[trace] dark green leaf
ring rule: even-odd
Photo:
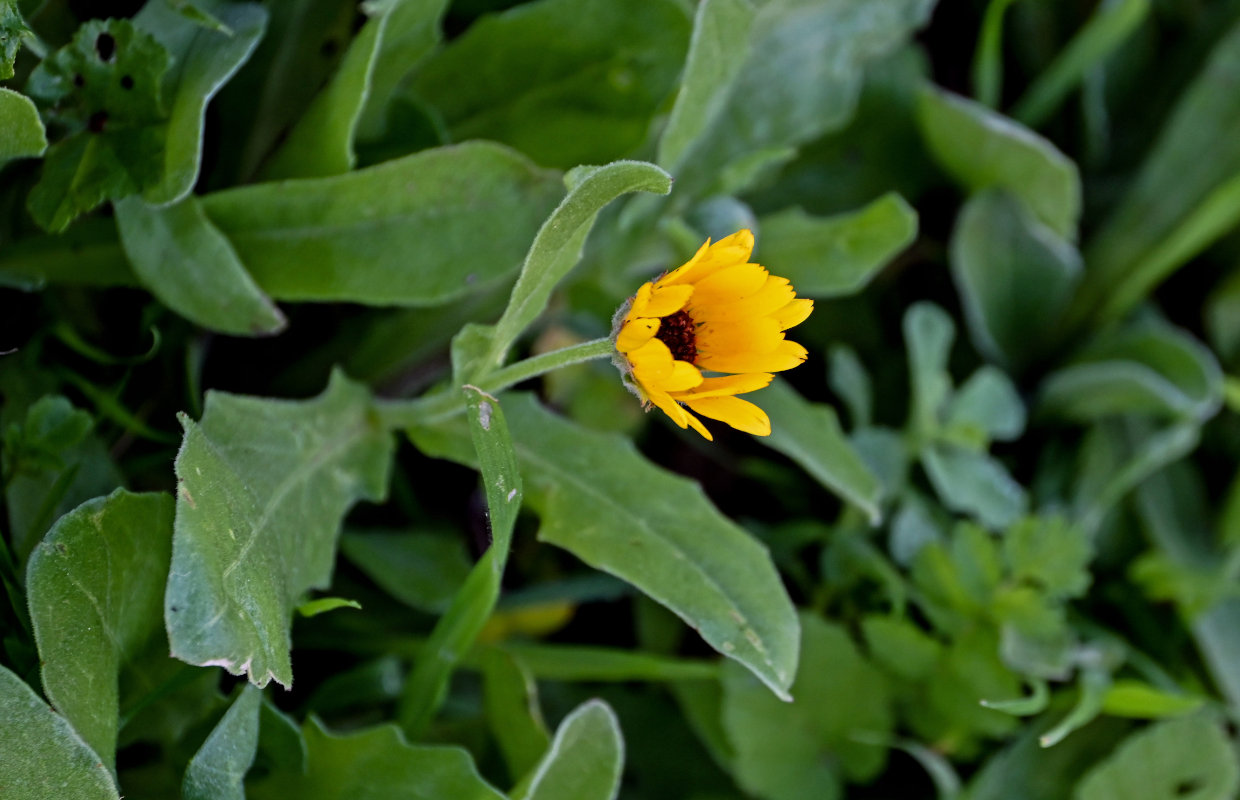
[[[136,274],[152,294],[181,315],[202,326],[225,333],[249,336],[278,333],[288,324],[282,313],[258,288],[239,260],[230,243],[208,219],[196,197],[188,197],[172,205],[159,208],[148,204],[140,197],[130,197],[115,203],[115,215],[123,246]]]
[[[3,0],[0,4],[0,80],[6,80],[14,76],[14,62],[22,44],[23,37],[30,34],[30,30],[26,25],[16,5],[16,0]]]
[[[358,128],[361,138],[374,139],[388,128],[389,106],[399,83],[431,52],[441,39],[440,20],[448,4],[448,0],[396,0],[388,14],[389,18],[372,71],[370,89]]]
[[[25,683],[7,668],[0,666],[0,719],[4,720],[5,733],[0,738],[0,770],[6,791],[12,789],[16,798],[58,798],[62,800],[120,800],[115,784],[107,768],[64,719],[51,710]]]
[[[483,652],[484,699],[488,725],[499,747],[514,782],[534,769],[547,751],[551,742],[539,705],[536,682],[520,658],[502,649],[490,648]]]
[[[193,664],[222,666],[262,687],[273,678],[286,687],[292,683],[289,633],[292,611],[306,590],[326,587],[330,578],[341,517],[358,498],[381,500],[385,495],[394,441],[377,425],[367,391],[336,373],[324,394],[312,400],[297,402],[271,400],[209,392],[202,420],[197,425],[182,415],[185,436],[175,464],[179,481],[173,557],[164,610],[173,656]]]
[[[31,615],[42,664],[43,685],[48,697],[105,764],[113,763],[118,727],[120,673],[153,646],[161,650],[163,593],[170,560],[173,503],[166,494],[133,494],[119,488],[108,497],[89,501],[60,519],[31,554],[27,571]],[[156,675],[143,676],[147,684],[158,682]]]
[[[379,305],[429,305],[446,302],[510,275],[561,192],[558,179],[507,148],[482,142],[435,149],[340,176],[247,186],[204,196],[203,205],[210,218],[231,241],[240,259],[263,290],[277,299],[353,301]]]
[[[871,279],[916,237],[918,225],[917,214],[898,194],[887,194],[857,212],[826,218],[812,217],[796,207],[761,218],[758,257],[774,272],[791,280],[799,295],[820,298],[829,298],[852,295],[864,289]]]
[[[254,760],[258,743],[261,693],[252,686],[246,685],[187,765],[182,788],[182,800],[245,800],[244,779]]]
[[[413,608],[430,613],[441,613],[446,610],[452,598],[463,583],[470,570],[471,564],[463,542],[457,534],[378,532],[347,532],[340,541],[343,554],[386,592]]]

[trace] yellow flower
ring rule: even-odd
[[[644,285],[615,315],[613,336],[617,363],[629,387],[647,405],[657,406],[682,428],[691,426],[709,441],[713,436],[693,413],[723,422],[736,429],[760,436],[770,435],[770,419],[761,408],[736,396],[758,390],[770,384],[774,373],[792,368],[806,360],[806,348],[785,338],[784,331],[806,320],[814,307],[811,299],[797,298],[789,280],[769,274],[762,266],[749,262],[755,239],[749,230],[741,230],[712,245],[708,240],[686,264]]]

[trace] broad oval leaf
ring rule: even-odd
[[[408,745],[395,725],[385,725],[340,735],[330,734],[317,719],[311,718],[303,728],[308,754],[304,770],[288,766],[272,771],[268,777],[247,786],[247,796],[253,800],[358,800],[362,798],[380,798],[392,800],[505,800],[504,796],[481,778],[469,754],[460,747]]]
[[[795,611],[766,548],[717,511],[695,483],[662,470],[641,457],[628,439],[588,431],[547,411],[529,395],[517,395],[504,403],[527,493],[543,516],[538,538],[569,550],[587,563],[627,581],[680,616],[717,651],[742,663],[782,698],[794,678],[799,644],[799,626]],[[424,452],[476,464],[466,431],[460,426],[442,425],[408,431]]]
[[[1006,189],[1025,203],[1033,214],[1065,240],[1074,241],[1081,208],[1081,185],[1076,165],[1047,140],[1009,119],[977,103],[927,84],[922,90],[918,110],[918,121],[927,144],[942,168],[971,192],[997,186]]]
[[[758,254],[762,262],[792,281],[799,295],[824,298],[847,296],[860,292],[870,280],[917,236],[918,214],[897,194],[889,193],[855,212],[824,218],[814,217],[795,207],[761,219]]]
[[[229,242],[207,218],[197,198],[191,196],[169,206],[155,207],[134,196],[115,203],[114,208],[123,246],[135,273],[152,294],[187,319],[210,329],[236,335],[275,334],[287,325],[282,313],[256,285],[239,260]]]
[[[1130,798],[1181,798],[1185,800],[1226,800],[1234,797],[1240,786],[1240,773],[1232,743],[1217,724],[1202,716],[1160,722],[1127,738],[1111,755],[1085,774],[1074,794],[1075,800],[1126,800]]]
[[[0,666],[0,720],[4,720],[4,735],[0,737],[0,773],[6,793],[13,789],[13,797],[32,798],[57,798],[61,800],[121,800],[107,767],[65,720],[50,709],[27,684],[7,668]]]
[[[6,88],[0,87],[0,130],[4,131],[4,138],[0,145],[0,165],[12,159],[40,156],[46,149],[48,144],[43,124],[34,103],[28,97]]]
[[[352,301],[376,305],[430,305],[446,302],[512,274],[541,223],[561,195],[559,174],[541,169],[514,151],[493,143],[475,142],[429,150],[343,175],[245,186],[207,195],[201,199],[208,216],[232,242],[235,250],[258,284],[274,298],[293,300]]]
[[[306,590],[328,586],[342,517],[357,498],[380,500],[385,496],[394,440],[374,419],[369,392],[336,372],[325,392],[312,400],[294,402],[209,392],[203,417],[197,425],[182,415],[185,436],[175,464],[179,481],[172,563],[165,600],[165,618],[173,656],[193,664],[221,666],[261,687],[272,678],[286,687],[292,684],[289,629],[293,610]]]
[[[624,758],[624,743],[617,718],[611,708],[602,700],[591,700],[581,705],[567,716],[558,728],[548,751],[521,788],[512,793],[513,800],[615,800],[619,790]]]
[[[921,451],[922,464],[938,496],[949,509],[973,516],[987,526],[994,529],[1003,529],[1024,514],[1029,503],[1026,492],[997,460],[986,454],[950,444],[934,444]]]
[[[90,500],[59,519],[32,553],[27,570],[30,610],[41,661],[43,686],[48,698],[106,764],[114,762],[118,726],[120,670],[156,643],[162,651],[162,598],[170,561],[173,502],[167,494],[134,494],[120,488],[107,497]]]

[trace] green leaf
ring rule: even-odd
[[[107,768],[65,720],[50,709],[31,688],[7,668],[0,666],[0,719],[5,720],[5,735],[0,738],[0,770],[6,790],[12,789],[17,797],[40,798],[59,798],[63,800],[120,800],[120,795]]]
[[[482,666],[485,709],[489,728],[502,754],[510,775],[514,781],[533,771],[550,747],[551,740],[539,707],[537,685],[532,675],[519,657],[499,648],[490,648],[484,651]]]
[[[1041,386],[1038,408],[1040,412],[1078,421],[1089,421],[1120,414],[1138,414],[1162,418],[1204,421],[1213,415],[1222,404],[1222,373],[1212,353],[1203,345],[1181,330],[1158,320],[1146,319],[1122,328],[1108,330],[1091,341],[1065,366],[1047,376]]]
[[[1134,680],[1119,680],[1112,684],[1103,698],[1103,713],[1120,716],[1142,719],[1156,719],[1187,714],[1201,708],[1205,701],[1205,697],[1162,690],[1143,682]]]
[[[28,97],[6,88],[0,87],[0,131],[4,132],[0,144],[0,166],[12,159],[35,157],[42,155],[47,148],[47,141],[44,127],[34,103]]]
[[[388,126],[389,106],[399,83],[408,75],[430,54],[441,39],[440,21],[448,5],[448,0],[396,0],[387,15],[388,20],[372,70],[370,88],[358,127],[360,138],[373,139],[381,135]]]
[[[1057,342],[1058,328],[1082,269],[1080,255],[1073,246],[1031,216],[1011,194],[1001,190],[985,190],[973,196],[961,211],[950,244],[951,270],[965,309],[965,317],[974,346],[989,359],[1018,368],[1025,367],[1044,354]]]
[[[858,211],[826,218],[814,217],[797,208],[792,208],[761,218],[759,225],[758,257],[775,272],[791,280],[799,295],[820,298],[849,296],[861,291],[879,271],[916,238],[918,226],[917,214],[898,194],[888,193]]]
[[[987,443],[991,440],[1010,441],[1019,438],[1025,429],[1026,415],[1024,404],[1016,387],[1004,372],[985,364],[974,372],[952,397],[946,408],[945,424],[980,433]]]
[[[755,12],[749,0],[705,0],[697,6],[688,54],[676,99],[659,140],[657,162],[673,174],[693,143],[706,131],[720,112],[727,93],[748,56],[748,34]]]
[[[1074,242],[1081,208],[1081,185],[1076,165],[1048,141],[1011,120],[976,103],[927,84],[922,90],[918,111],[918,120],[927,144],[940,166],[966,189],[973,192],[993,187],[1003,188],[1024,202],[1029,211],[1063,239]]]
[[[119,488],[108,497],[91,500],[61,518],[32,553],[27,570],[31,616],[42,663],[42,681],[48,698],[107,766],[114,761],[118,726],[120,673],[150,649],[163,650],[162,601],[170,561],[173,503],[166,494],[133,494]],[[158,682],[157,676],[141,675],[142,683]]]
[[[516,519],[523,497],[522,481],[504,414],[496,398],[472,386],[461,389],[466,397],[471,436],[478,459],[487,501],[492,539],[489,549],[474,567],[431,634],[406,683],[397,715],[403,729],[410,738],[419,738],[443,702],[453,672],[457,664],[473,645],[496,606]]]
[[[395,800],[505,800],[503,796],[480,777],[468,753],[459,747],[407,745],[395,725],[384,725],[342,735],[331,734],[313,717],[303,729],[308,749],[307,767],[303,770],[288,768],[274,770],[268,777],[247,785],[247,796],[253,800],[363,800],[371,798]]]
[[[321,90],[278,149],[267,161],[261,174],[264,180],[323,177],[347,173],[355,166],[357,159],[354,147],[355,132],[369,94],[371,77],[385,34],[390,14],[387,9],[380,9],[367,21],[349,47],[337,72],[329,84]]]
[[[972,516],[990,528],[1003,529],[1027,511],[1028,499],[1024,490],[998,461],[986,454],[948,444],[935,444],[921,451],[921,460],[932,485],[945,506],[954,511]]]
[[[554,289],[580,259],[583,246],[599,212],[614,199],[627,193],[639,191],[667,194],[671,187],[671,177],[657,166],[643,162],[620,161],[600,167],[580,167],[567,176],[571,184],[569,193],[542,226],[530,247],[505,312],[495,325],[485,359],[475,369],[484,374],[503,365],[510,348],[517,338],[545,309]]]
[[[181,315],[203,327],[229,334],[250,336],[277,333],[286,327],[287,321],[279,309],[264,295],[242,265],[228,240],[208,219],[196,197],[188,197],[174,204],[160,208],[148,204],[140,197],[130,197],[115,203],[116,222],[126,254],[140,280],[157,298]]]
[[[29,29],[25,24],[14,0],[3,0],[0,4],[0,80],[6,80],[14,76],[14,62],[21,47],[23,38],[31,33]]]
[[[548,751],[531,775],[511,793],[512,800],[614,800],[619,792],[624,756],[624,744],[617,718],[611,708],[602,700],[591,700],[578,707],[563,720]]]
[[[1219,40],[1199,74],[1180,95],[1176,105],[1122,201],[1090,241],[1084,256],[1089,269],[1074,310],[1098,315],[1099,321],[1115,320],[1143,299],[1158,283],[1211,242],[1234,227],[1240,211],[1240,143],[1233,133],[1240,122],[1240,95],[1232,89],[1240,76],[1240,21],[1235,22]],[[1202,162],[1202,153],[1210,153],[1208,169]]]
[[[869,374],[854,351],[845,344],[833,344],[829,352],[829,384],[832,390],[843,402],[847,407],[850,415],[853,429],[865,428],[870,425],[873,405],[873,386]]]
[[[1118,800],[1137,797],[1160,800],[1228,800],[1240,789],[1240,769],[1237,765],[1232,744],[1216,724],[1199,716],[1161,722],[1128,737],[1113,754],[1085,774],[1073,796],[1079,800]]]
[[[185,436],[175,464],[179,481],[173,556],[165,603],[166,622],[173,656],[193,664],[222,666],[235,675],[245,674],[260,688],[273,678],[286,687],[292,684],[289,629],[293,610],[307,589],[328,587],[341,517],[358,498],[381,500],[385,495],[393,448],[392,437],[377,425],[367,390],[336,373],[324,393],[310,401],[280,401],[209,392],[202,420],[197,425],[182,414]]]
[[[296,610],[300,616],[308,618],[342,608],[362,609],[361,605],[358,601],[339,597],[322,597],[300,604]]]
[[[230,239],[240,259],[263,290],[277,299],[351,301],[379,305],[429,305],[447,302],[512,274],[524,250],[560,193],[555,174],[540,170],[513,150],[482,142],[434,149],[340,176],[247,186],[207,195],[201,199],[210,219]]]
[[[388,594],[413,608],[430,613],[441,613],[446,610],[452,599],[469,574],[471,563],[460,534],[376,532],[346,532],[341,541],[341,550],[347,558]]]
[[[1054,598],[1078,597],[1084,595],[1092,580],[1088,567],[1093,554],[1093,546],[1085,532],[1060,517],[1029,517],[1019,521],[1007,531],[1002,541],[1003,554],[1013,579],[1030,583]]]
[[[426,60],[411,77],[411,93],[437,111],[456,141],[479,138],[498,140],[523,152],[541,164],[567,169],[579,164],[604,162],[628,156],[644,142],[653,114],[672,89],[690,38],[690,19],[683,5],[673,0],[542,0],[480,19],[440,52]]]
[[[719,114],[695,143],[677,174],[678,192],[693,198],[718,193],[736,193],[748,187],[767,167],[793,155],[797,147],[847,123],[855,109],[866,66],[906,41],[913,29],[925,23],[934,4],[928,0],[845,0],[825,4],[810,0],[773,0],[760,4],[750,31],[748,55]],[[813,53],[830,53],[830,58],[807,57]]]
[[[798,640],[796,615],[766,550],[721,514],[706,500],[697,484],[661,470],[639,456],[629,439],[587,431],[546,411],[529,396],[514,396],[505,406],[527,493],[543,516],[538,538],[569,550],[588,564],[625,580],[680,616],[719,652],[742,663],[782,697],[793,679]],[[473,464],[474,457],[462,430],[441,426],[409,431],[416,444],[427,453]]]
[[[144,199],[155,206],[173,203],[185,198],[193,189],[201,169],[206,107],[213,97],[249,58],[265,31],[268,17],[266,10],[256,3],[223,3],[218,0],[199,0],[208,11],[197,9],[200,14],[209,14],[216,22],[215,26],[204,26],[196,16],[170,2],[147,2],[134,18],[135,27],[148,33],[172,55],[172,65],[163,78],[163,97],[167,99],[169,110],[161,180],[144,191]]]
[[[733,772],[743,789],[768,800],[825,800],[842,797],[842,780],[865,781],[879,774],[886,760],[886,748],[857,741],[859,735],[883,737],[891,735],[894,722],[888,685],[882,674],[864,658],[843,627],[805,613],[801,617],[803,640],[798,677],[791,690],[793,702],[783,703],[763,690],[750,676],[730,666],[724,670],[723,724],[735,753]]]
[[[56,116],[74,132],[50,149],[44,161],[42,178],[29,195],[27,205],[38,225],[54,233],[64,230],[73,219],[107,200],[125,197],[156,185],[161,179],[164,155],[164,121],[167,116],[160,98],[161,84],[169,65],[169,54],[155,39],[126,20],[89,21],[80,28],[71,42],[41,62],[31,74],[27,87],[30,95],[56,105]]]
[[[875,662],[893,675],[905,680],[916,681],[928,678],[942,655],[943,647],[938,641],[911,622],[902,618],[869,615],[861,620],[861,630],[869,652]]]
[[[187,765],[182,787],[182,800],[245,800],[244,778],[254,761],[258,744],[261,697],[261,693],[252,686],[246,685]]]
[[[842,432],[835,410],[830,405],[809,403],[783,380],[777,380],[753,397],[771,418],[772,433],[761,442],[790,457],[824,486],[865,512],[872,524],[877,524],[883,515],[879,506],[882,486]]]
[[[925,302],[918,302],[909,308],[903,319],[903,333],[906,345],[912,392],[910,416],[910,425],[920,436],[929,436],[939,428],[943,411],[952,391],[952,381],[947,369],[951,349],[955,336],[955,326],[950,317],[938,306]]]

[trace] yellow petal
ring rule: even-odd
[[[652,282],[647,282],[640,287],[634,297],[630,305],[629,311],[626,315],[626,321],[645,316],[652,316],[645,312],[654,288]]]
[[[672,372],[668,377],[660,380],[658,387],[668,392],[686,391],[699,385],[704,381],[701,372],[694,366],[685,361],[675,360]]]
[[[729,373],[778,372],[793,368],[804,362],[807,356],[805,348],[794,342],[785,339],[771,353],[699,354],[697,365],[706,370]]]
[[[667,345],[657,338],[652,338],[642,346],[630,352],[626,353],[626,357],[633,369],[634,373],[645,383],[649,385],[669,376],[672,374],[674,359]]]
[[[725,396],[721,397],[702,398],[686,401],[692,410],[704,416],[721,421],[738,430],[758,436],[768,436],[771,431],[769,416],[760,408],[754,404],[736,397]]]
[[[623,324],[616,340],[616,349],[622,353],[628,353],[641,347],[651,340],[656,335],[660,325],[660,320],[656,318],[637,318]]]
[[[686,263],[659,279],[660,285],[667,286],[685,283],[687,278],[698,266],[710,249],[710,243],[709,238]]]
[[[728,323],[705,323],[698,328],[695,342],[698,353],[703,355],[712,354],[768,353],[774,351],[785,338],[776,320],[768,318],[744,319]]]
[[[710,249],[711,258],[716,258],[722,261],[726,259],[733,263],[748,261],[752,252],[755,240],[752,232],[748,229],[742,229],[715,243]]]
[[[775,276],[769,276],[761,288],[749,295],[733,301],[713,303],[699,303],[696,291],[693,300],[691,313],[696,321],[710,321],[729,322],[741,319],[768,316],[773,314],[797,298],[789,280]]]
[[[670,418],[682,429],[687,427],[690,415],[675,401],[665,392],[654,392],[649,395],[650,401]]]
[[[807,318],[813,310],[813,300],[804,298],[800,298],[792,301],[771,315],[778,323],[781,330],[786,330],[799,324]]]
[[[690,391],[676,394],[675,399],[682,401],[687,401],[699,398],[745,394],[765,388],[773,380],[773,375],[769,373],[749,373],[718,377],[706,378],[697,387]]]
[[[717,304],[737,302],[758,293],[767,281],[768,272],[758,264],[741,263],[727,266],[700,280],[694,286],[690,307],[691,313],[697,309]]]
[[[713,437],[706,427],[692,414],[685,412],[686,418],[690,426],[708,441],[713,441]]]
[[[651,317],[664,317],[673,314],[682,309],[694,291],[694,287],[688,285],[660,286],[653,291],[645,308],[644,314]]]

